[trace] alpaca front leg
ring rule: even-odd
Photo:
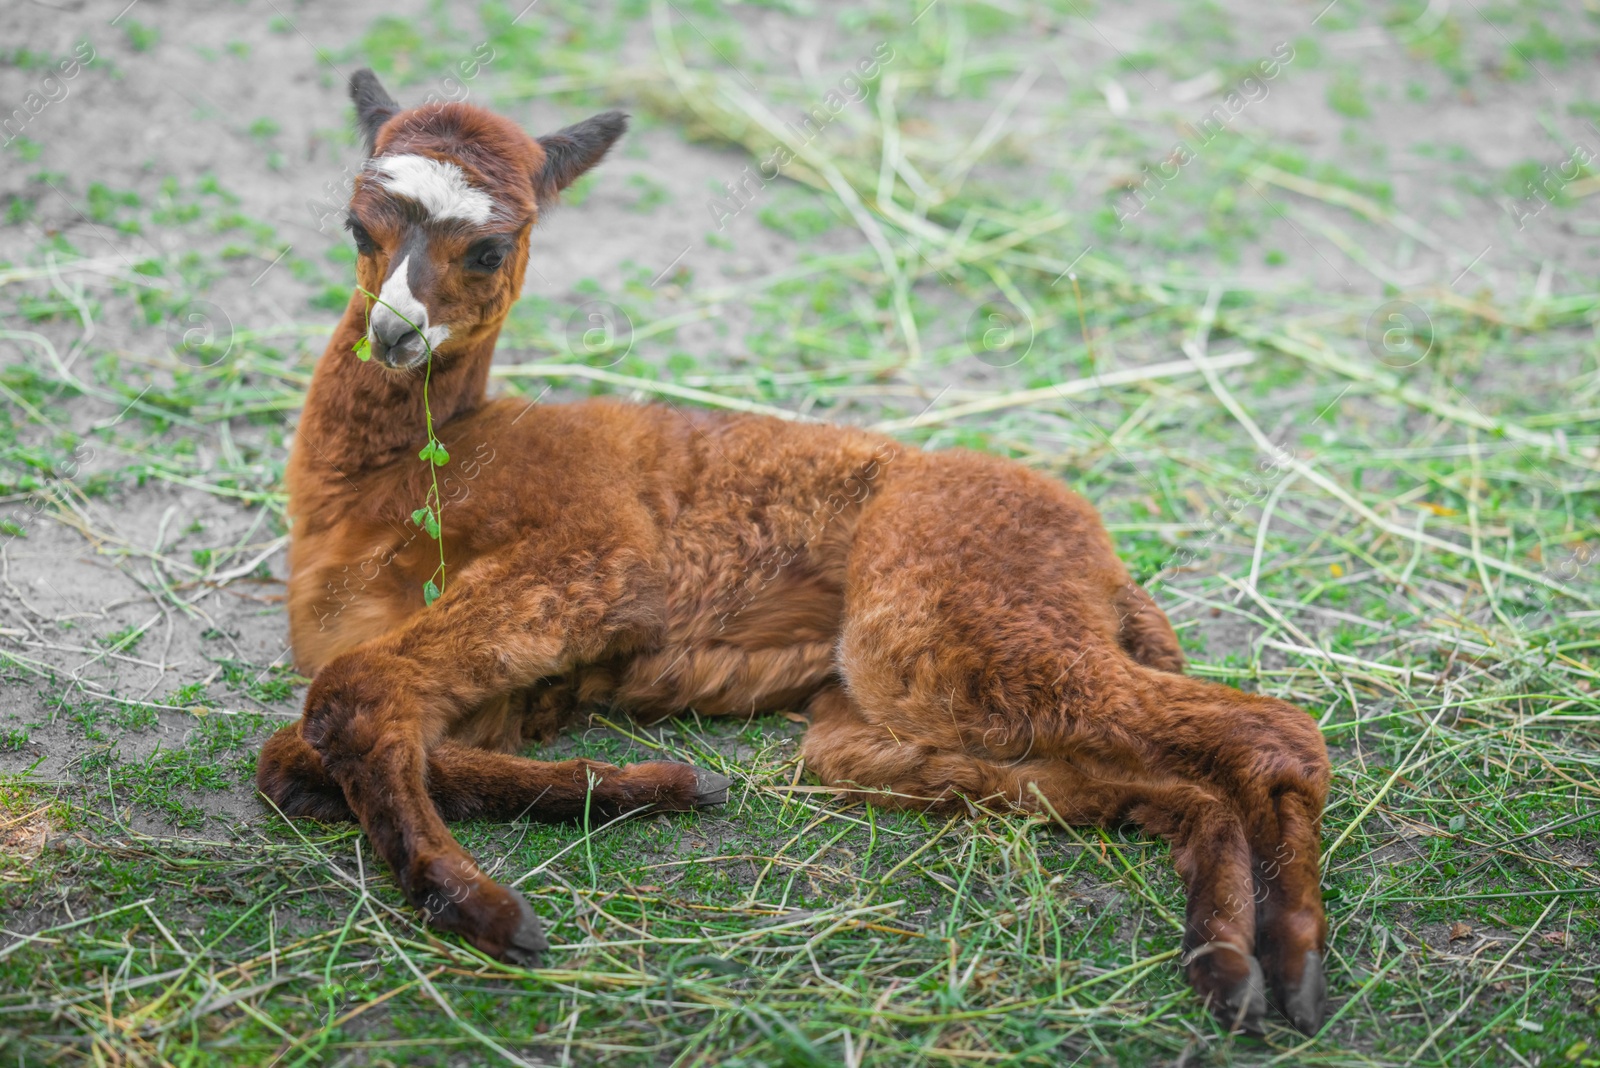
[[[334,660],[319,674],[308,693],[301,735],[319,754],[327,774],[338,786],[375,848],[394,873],[407,900],[422,910],[431,926],[458,933],[489,956],[531,966],[548,946],[540,921],[522,894],[489,880],[453,838],[429,795],[427,782],[428,742],[442,733],[443,710],[423,707],[401,682],[413,667],[381,653],[357,651]]]
[[[655,812],[683,811],[726,804],[730,778],[677,761],[652,761],[622,767],[581,759],[557,762],[540,761],[446,742],[428,751],[427,776],[428,793],[443,819],[450,821],[479,818],[509,820],[524,818],[548,822],[594,816],[613,818],[648,809]],[[268,740],[258,760],[257,787],[284,816],[332,821],[355,819],[341,787],[326,772],[320,754],[303,739],[299,722],[280,729]]]

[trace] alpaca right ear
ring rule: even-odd
[[[371,70],[365,68],[355,72],[351,77],[349,85],[350,96],[356,108],[358,126],[364,139],[367,155],[372,155],[378,132],[387,121],[401,110],[397,102],[387,93]]]

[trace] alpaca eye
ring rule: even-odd
[[[347,222],[347,226],[354,240],[358,253],[362,255],[373,255],[376,251],[376,245],[367,230],[358,222],[353,219]]]
[[[503,265],[513,248],[513,243],[504,236],[491,236],[474,242],[466,251],[463,262],[466,271],[482,275],[488,275],[494,273]]]

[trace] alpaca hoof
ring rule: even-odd
[[[509,962],[527,968],[538,967],[542,955],[549,947],[541,921],[524,896],[519,891],[509,890],[510,894],[517,906],[519,914],[519,922],[502,955]]]
[[[1326,984],[1321,955],[1314,951],[1306,951],[1301,981],[1288,991],[1284,1004],[1284,1013],[1300,1031],[1308,1036],[1313,1036],[1320,1030],[1325,1016],[1326,996]]]
[[[696,781],[693,802],[696,807],[707,807],[725,804],[728,799],[728,790],[732,783],[731,778],[717,773],[695,768]]]
[[[1230,1032],[1257,1035],[1264,1034],[1263,1021],[1267,1007],[1264,976],[1261,968],[1255,957],[1248,957],[1248,975],[1236,983],[1224,996],[1216,1011],[1217,1018]]]

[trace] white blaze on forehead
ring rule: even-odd
[[[455,164],[419,155],[407,154],[373,158],[369,165],[383,176],[378,180],[387,191],[416,202],[432,218],[440,220],[455,219],[479,225],[488,222],[495,206],[490,195],[470,185],[464,171]]]
[[[449,325],[429,326],[427,308],[411,291],[408,278],[409,253],[395,268],[380,290],[379,300],[370,311],[368,337],[374,341],[381,326],[387,328],[386,332],[393,336],[414,328],[418,330],[431,348],[435,349],[447,339],[450,333]]]

